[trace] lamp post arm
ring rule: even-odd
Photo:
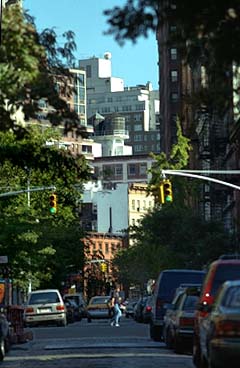
[[[240,186],[239,186],[229,183],[228,182],[213,178],[195,174],[185,172],[185,171],[166,170],[162,170],[163,177],[166,174],[180,176],[195,178],[207,181],[209,181],[224,185],[235,189],[240,190]]]

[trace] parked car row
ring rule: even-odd
[[[166,312],[164,317],[163,332],[163,338],[168,348],[172,348],[176,353],[180,353],[192,350],[194,329],[194,317],[196,304],[198,300],[200,293],[200,285],[187,285],[187,284],[183,287],[182,285],[177,291],[172,303],[165,304]]]
[[[186,270],[167,270],[162,272],[157,281],[153,295],[152,312],[150,326],[150,334],[153,339],[158,340],[163,339],[167,347],[174,350],[177,353],[182,353],[187,350],[193,352],[193,363],[198,368],[220,368],[228,366],[233,367],[239,366],[240,356],[240,258],[235,255],[223,256],[210,264],[206,272],[201,275],[198,271]],[[184,279],[183,275],[195,275]],[[188,284],[189,281],[197,284]]]

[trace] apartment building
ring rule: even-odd
[[[169,156],[172,144],[176,142],[176,115],[180,118],[184,135],[190,138],[193,149],[190,154],[189,169],[205,171],[235,169],[239,169],[239,152],[238,148],[239,134],[235,120],[237,112],[234,103],[239,97],[233,95],[233,110],[229,109],[224,116],[220,117],[217,111],[209,111],[208,107],[203,105],[194,111],[188,101],[192,93],[208,86],[209,81],[206,70],[200,63],[193,68],[186,64],[180,55],[178,48],[173,44],[169,45],[168,41],[172,33],[177,32],[177,24],[166,21],[160,24],[157,34],[158,48],[160,53],[159,58],[160,91],[161,143],[161,150]],[[197,204],[199,211],[206,220],[223,220],[226,228],[239,239],[239,229],[238,220],[240,202],[238,191],[219,184],[202,181],[201,186],[201,193]],[[240,182],[237,176],[226,175],[222,176],[217,175],[218,179],[234,183]],[[160,0],[159,5],[160,9],[170,3],[170,0]],[[237,79],[229,80],[234,85],[239,79],[239,75]],[[170,10],[175,11],[176,6],[172,6]]]
[[[116,115],[125,118],[125,127],[129,136],[123,137],[127,146],[132,146],[133,155],[137,155],[148,154],[149,152],[160,153],[159,109],[159,91],[153,91],[151,83],[147,81],[146,85],[140,85],[132,87],[125,87],[123,78],[112,77],[111,53],[106,52],[103,58],[94,57],[79,61],[79,67],[86,71],[87,89],[87,118],[91,120],[92,116],[98,113],[109,121],[110,117]]]

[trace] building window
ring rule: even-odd
[[[113,243],[111,243],[111,252],[114,253],[115,251],[115,244]]]
[[[134,134],[134,141],[142,141],[142,134]]]
[[[135,224],[135,219],[133,217],[132,222],[132,226],[136,225]]]
[[[87,153],[92,153],[92,146],[82,145],[82,152]]]
[[[134,124],[134,131],[142,131],[142,124]]]
[[[92,74],[91,65],[87,65],[86,68],[86,74],[87,78],[91,78],[92,76]]]
[[[146,200],[143,200],[143,210],[146,210]]]
[[[137,104],[139,105],[135,105],[135,107],[136,111],[140,111],[144,110],[144,104]]]
[[[128,167],[128,174],[131,176],[136,175],[136,168],[135,164],[129,164]]]
[[[176,70],[171,70],[171,82],[177,82],[178,80],[178,71]]]
[[[109,252],[109,244],[107,243],[105,243],[105,254],[108,254]]]
[[[122,176],[123,172],[123,168],[122,165],[116,165],[115,170],[115,175],[118,176]]]
[[[170,31],[171,33],[175,33],[177,30],[177,29],[176,25],[171,25],[170,27]]]
[[[132,210],[135,210],[135,200],[133,198],[132,203]]]
[[[142,114],[134,114],[134,120],[137,121],[142,121]]]
[[[177,92],[173,92],[172,94],[171,92],[171,100],[174,102],[178,101],[178,93]]]
[[[177,48],[171,48],[170,51],[170,59],[173,60],[177,60]]]
[[[136,145],[134,145],[134,151],[137,152],[142,152],[144,149],[143,145],[141,143],[140,145],[138,144]]]
[[[99,243],[98,246],[99,246],[99,250],[103,251],[102,250],[102,243]]]
[[[139,168],[140,174],[141,175],[146,175],[147,169],[147,164],[145,163],[141,163],[140,166],[140,170]]]
[[[140,209],[140,200],[137,200],[137,210],[139,213]]]

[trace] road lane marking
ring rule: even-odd
[[[23,357],[19,356],[15,357],[7,356],[5,357],[4,361],[26,361],[35,360],[44,361],[48,360],[69,359],[88,359],[111,358],[129,358],[134,357],[132,358],[141,357],[159,357],[179,359],[179,355],[168,353],[141,353],[124,353],[118,352],[120,353],[105,353],[77,354],[56,354],[26,356]],[[181,359],[185,359],[188,360],[192,359],[192,356],[185,355],[181,355]]]

